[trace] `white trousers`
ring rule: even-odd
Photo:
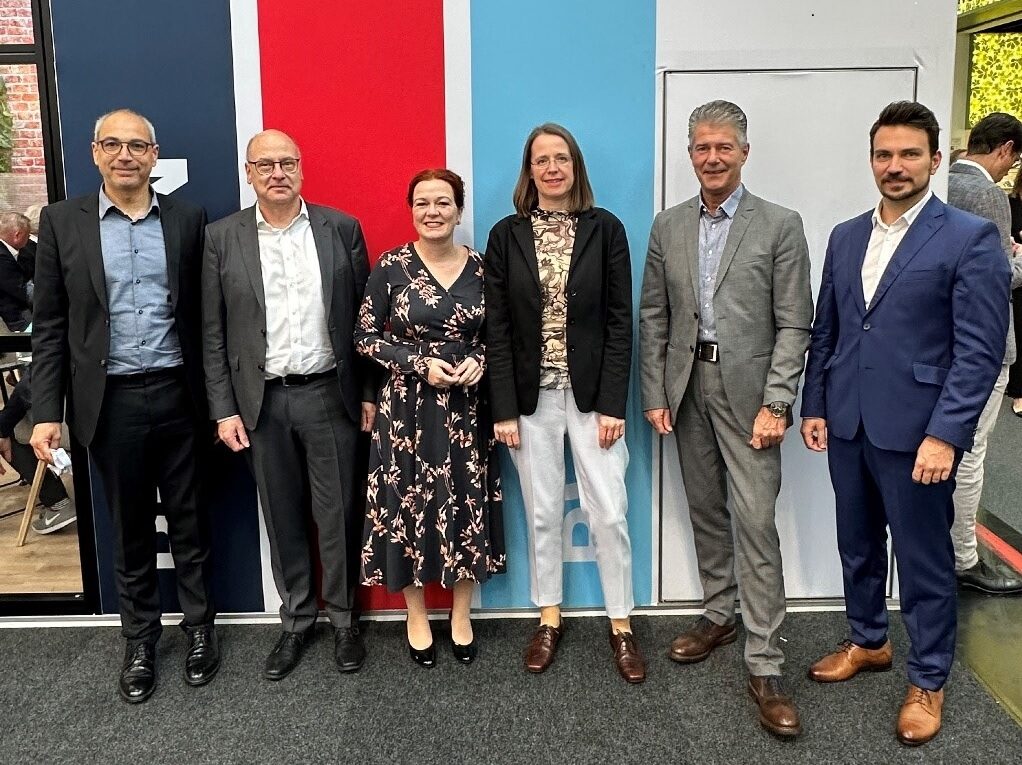
[[[559,605],[562,601],[565,467],[564,458],[564,437],[569,438],[581,505],[589,524],[590,543],[594,546],[608,617],[627,618],[634,607],[631,576],[631,551],[626,518],[627,498],[624,479],[629,453],[623,438],[608,449],[601,449],[598,442],[598,412],[582,413],[577,409],[571,389],[540,391],[537,409],[533,415],[519,417],[520,448],[509,450],[519,473],[529,531],[529,547],[532,601],[539,607]]]
[[[1006,388],[1010,365],[1003,365],[990,397],[982,412],[976,429],[972,451],[963,454],[956,475],[956,487],[953,497],[955,516],[951,532],[954,549],[956,571],[965,571],[979,561],[976,536],[976,518],[983,487],[985,458],[989,436],[994,428]]]

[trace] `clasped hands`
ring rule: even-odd
[[[477,384],[482,378],[484,371],[483,367],[475,357],[468,356],[456,367],[441,359],[433,357],[426,359],[428,369],[427,380],[429,384],[439,388],[446,388],[459,385],[467,388]]]
[[[912,473],[912,478],[914,482],[926,485],[939,483],[949,479],[954,468],[955,450],[952,444],[932,436],[926,436],[918,447]],[[801,427],[801,433],[806,447],[813,451],[824,452],[827,448],[827,427],[825,418],[804,418]]]

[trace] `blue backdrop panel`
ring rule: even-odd
[[[68,197],[97,191],[100,179],[91,159],[90,145],[95,117],[114,108],[129,107],[147,116],[155,125],[162,159],[187,159],[187,183],[174,192],[205,207],[211,221],[237,210],[239,195],[230,19],[228,0],[178,0],[172,3],[135,2],[131,0],[51,0],[64,163]],[[219,453],[211,465],[214,481],[211,509],[214,537],[214,574],[218,608],[222,611],[257,611],[263,608],[258,524],[254,487],[240,458]],[[110,543],[110,524],[98,477],[93,471],[95,516],[103,611],[117,612]],[[166,611],[178,610],[172,568],[160,571]],[[167,552],[167,539],[161,534],[160,552]]]
[[[653,182],[655,95],[655,1],[567,0],[554,4],[532,0],[513,3],[472,3],[472,97],[475,242],[484,246],[490,226],[512,211],[511,194],[517,176],[523,142],[532,127],[548,120],[566,125],[582,145],[598,204],[614,212],[625,223],[632,255],[633,291],[637,302],[653,204]],[[651,440],[642,416],[634,372],[626,428],[630,460],[627,481],[630,508],[628,517],[633,551],[633,581],[637,605],[652,602]],[[517,475],[508,458],[502,464],[505,481],[505,514],[509,566],[507,574],[487,582],[482,591],[483,606],[495,608],[530,605],[526,531]],[[568,542],[565,566],[565,606],[602,606],[602,592],[570,471],[565,507]]]

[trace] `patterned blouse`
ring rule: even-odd
[[[531,216],[543,304],[541,337],[542,351],[540,378],[540,389],[565,389],[571,386],[568,371],[566,334],[567,294],[566,286],[575,236],[577,218],[574,214],[560,211],[547,211],[537,208]]]

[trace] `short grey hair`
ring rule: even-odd
[[[30,219],[18,211],[8,211],[0,212],[0,232],[6,233],[16,231],[31,230]]]
[[[748,144],[747,135],[747,118],[742,109],[732,102],[721,100],[714,100],[695,108],[689,117],[688,126],[688,132],[689,148],[691,148],[695,129],[698,124],[724,124],[732,126],[736,133],[739,143],[744,146]]]
[[[108,112],[98,117],[94,125],[93,140],[95,142],[99,140],[99,133],[102,123],[108,118],[116,114],[126,114],[134,116],[140,119],[145,125],[149,134],[149,141],[154,144],[156,143],[156,136],[155,129],[151,121],[143,115],[131,109],[125,108],[119,108]]]

